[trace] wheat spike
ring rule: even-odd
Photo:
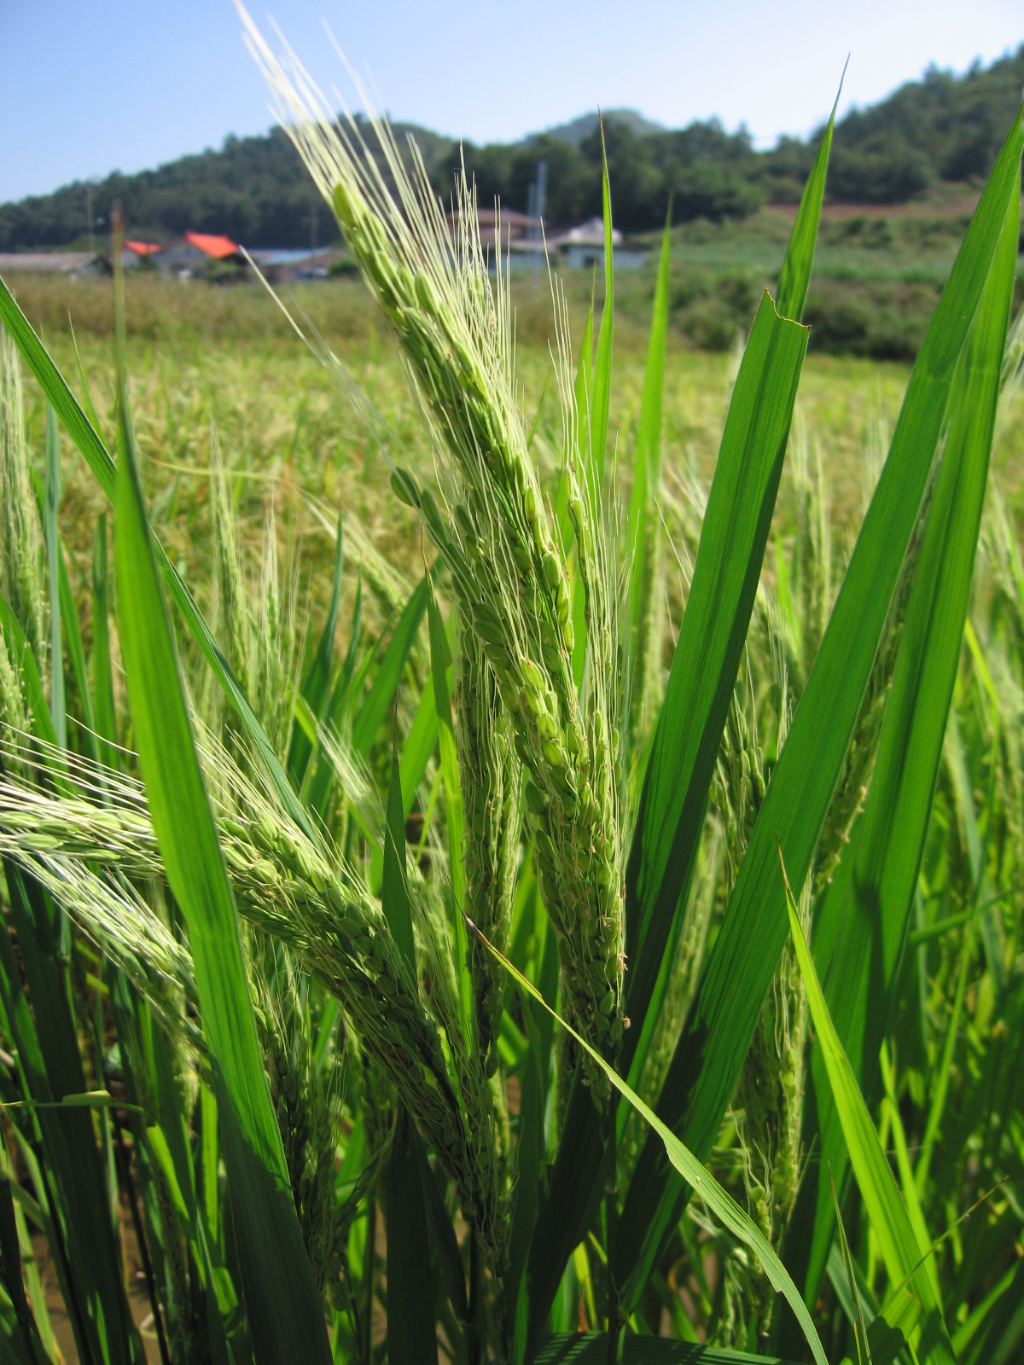
[[[610,1052],[622,1034],[622,872],[619,848],[617,758],[618,637],[599,489],[580,467],[572,401],[563,404],[571,429],[566,443],[569,507],[586,601],[590,682],[579,697],[570,666],[574,645],[569,572],[540,490],[515,392],[508,278],[492,287],[479,235],[474,194],[463,173],[457,178],[454,230],[445,222],[414,144],[409,172],[386,121],[370,120],[385,169],[371,156],[356,120],[338,126],[309,78],[290,51],[279,62],[239,5],[251,49],[274,94],[283,124],[336,216],[368,286],[390,321],[434,434],[444,506],[407,471],[397,471],[392,481],[399,496],[419,509],[428,532],[445,558],[463,620],[478,636],[511,722],[515,749],[531,774],[524,793],[536,831],[535,848],[544,896],[559,941],[564,982],[574,1019],[594,1044]],[[566,352],[563,306],[560,310],[560,355]]]

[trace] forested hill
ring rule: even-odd
[[[977,183],[987,174],[1024,88],[1024,44],[1015,55],[959,75],[933,70],[873,107],[850,113],[837,128],[828,191],[833,200],[861,203],[903,203],[945,183]],[[132,235],[166,241],[187,229],[227,234],[251,247],[322,245],[337,238],[337,229],[282,130],[262,137],[227,139],[220,151],[207,151],[131,177],[116,173],[91,187],[97,240],[104,240],[110,204],[119,200]],[[606,115],[606,140],[617,225],[630,233],[653,229],[663,222],[671,193],[675,219],[744,217],[765,203],[797,200],[818,140],[783,139],[771,152],[755,152],[745,131],[729,134],[718,123],[695,123],[682,130],[662,129],[629,110]],[[551,226],[572,223],[600,212],[600,143],[594,115],[512,145],[464,146],[467,167],[475,176],[483,204],[499,194],[505,207],[526,211],[539,160],[547,161],[546,219]],[[88,188],[77,182],[48,195],[0,206],[0,251],[84,244],[88,239]],[[451,140],[424,129],[398,126],[396,134],[414,133],[438,192],[449,193],[460,147]]]

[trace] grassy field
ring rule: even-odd
[[[299,537],[319,526],[304,509],[303,495],[337,504],[339,497],[372,529],[383,550],[413,561],[413,538],[395,520],[385,492],[389,468],[376,440],[334,375],[303,345],[270,297],[255,287],[218,288],[134,278],[127,283],[127,313],[133,404],[148,480],[156,498],[155,522],[186,565],[210,543],[206,515],[210,423],[217,425],[226,462],[240,480],[236,505],[242,522],[256,538],[273,497],[288,535]],[[838,527],[848,534],[858,525],[878,457],[870,455],[880,426],[892,430],[910,370],[904,363],[811,353],[804,372],[797,410],[821,450],[834,492],[832,511]],[[416,462],[429,462],[429,445],[396,346],[357,280],[288,289],[283,297],[298,319],[308,318]],[[56,282],[39,278],[17,281],[14,291],[65,373],[75,374],[79,360],[104,431],[113,431],[114,388],[112,374],[113,306],[110,285],[101,281]],[[706,482],[712,473],[736,362],[734,350],[700,350],[681,327],[669,327],[664,408],[666,461],[671,469],[692,464]],[[554,473],[560,436],[558,404],[550,378],[553,313],[547,285],[516,284],[513,293],[517,314],[517,365],[525,414],[531,423],[541,407],[539,454]],[[611,426],[625,450],[636,437],[654,278],[623,276],[618,289]],[[997,474],[1013,502],[1023,475],[1010,432],[996,459]],[[589,281],[570,277],[573,334],[581,337],[589,298]],[[87,501],[96,494],[93,479],[69,460],[66,496]],[[28,387],[28,421],[36,450],[42,447],[43,405],[37,388]],[[87,552],[88,517],[82,516],[80,553]],[[776,274],[781,248],[764,268]],[[631,474],[626,460],[621,478],[627,492]],[[733,347],[743,333],[736,326],[729,335]],[[75,544],[74,517],[67,532]]]
[[[133,406],[156,527],[186,577],[204,589],[210,554],[209,487],[210,430],[215,425],[231,479],[239,532],[251,552],[260,546],[270,505],[274,505],[282,554],[297,564],[303,592],[317,610],[325,609],[333,548],[308,500],[348,510],[364,525],[381,552],[412,573],[420,552],[414,517],[390,496],[388,459],[381,438],[344,386],[301,341],[273,301],[260,288],[219,288],[134,278],[127,283],[127,314]],[[796,407],[797,421],[821,454],[831,491],[830,515],[842,545],[850,542],[863,514],[911,372],[908,363],[810,352]],[[332,347],[354,382],[385,421],[397,445],[424,469],[431,464],[430,446],[396,345],[357,280],[285,290],[286,305]],[[669,324],[663,434],[667,477],[692,468],[706,484],[712,477],[742,331],[732,330],[733,350],[700,350],[681,325]],[[114,431],[112,292],[103,281],[56,282],[38,278],[18,282],[16,293],[66,375],[77,374],[79,361],[103,431]],[[551,487],[557,479],[561,421],[551,376],[552,306],[547,286],[513,285],[517,316],[517,365],[524,413],[531,424],[540,410],[536,453]],[[631,487],[631,457],[640,407],[653,279],[624,276],[618,293],[610,428],[625,455],[620,478],[625,496]],[[99,505],[95,481],[64,445],[66,540],[83,583],[90,563],[93,516]],[[993,472],[1020,524],[1024,514],[1024,414],[1017,411],[993,452]],[[27,418],[34,449],[42,450],[44,404],[37,386],[27,385]],[[573,335],[582,336],[590,285],[570,277]],[[792,533],[794,502],[784,485],[775,517],[780,530]]]
[[[250,552],[257,551],[273,504],[283,556],[298,565],[303,592],[317,612],[326,609],[333,547],[309,499],[347,510],[365,526],[380,551],[412,574],[421,552],[414,518],[390,494],[388,458],[381,437],[339,380],[308,350],[264,290],[246,287],[218,288],[135,277],[127,285],[127,321],[133,408],[156,528],[186,578],[204,592],[211,549],[209,470],[211,425],[215,426],[229,471],[240,536]],[[863,513],[888,432],[896,420],[909,372],[908,365],[853,357],[810,355],[805,368],[796,413],[824,458],[832,491],[831,514],[842,537],[849,540]],[[306,318],[341,359],[349,375],[387,425],[398,451],[429,470],[430,444],[396,346],[357,280],[288,289],[283,297],[297,318]],[[75,375],[80,365],[103,432],[114,432],[113,307],[109,282],[18,280],[15,293],[65,374]],[[680,327],[669,330],[664,407],[664,448],[668,474],[694,469],[705,484],[712,474],[737,361],[735,350],[701,351]],[[524,412],[531,423],[540,411],[535,452],[551,488],[556,483],[562,422],[550,370],[554,315],[547,285],[516,285],[518,370]],[[640,408],[653,280],[624,277],[618,304],[610,427],[624,452],[632,450]],[[65,539],[82,584],[90,571],[94,517],[100,506],[95,480],[64,444]],[[27,384],[27,424],[34,449],[43,447],[44,401],[36,385]],[[1024,472],[1007,439],[995,464],[1012,495]],[[582,336],[590,283],[571,278],[574,333]],[[792,522],[793,508],[784,488],[777,514],[782,526]],[[632,484],[631,458],[625,457],[621,477],[624,497]]]

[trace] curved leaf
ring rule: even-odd
[[[921,1358],[937,1365],[952,1365],[955,1359],[931,1277],[922,1262],[922,1250],[851,1067],[832,1024],[789,885],[784,883],[790,932],[806,993],[811,1017],[861,1195],[891,1282],[917,1304],[923,1314]]]

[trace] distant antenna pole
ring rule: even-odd
[[[535,221],[531,231],[536,243],[534,266],[534,285],[538,281],[541,245],[543,239],[542,224],[545,210],[547,171],[547,163],[545,159],[538,161],[536,185],[534,197],[534,215]]]
[[[87,212],[89,243],[90,254],[95,255],[93,216],[92,186],[90,182],[87,186]]]
[[[538,162],[536,189],[536,199],[535,208],[536,212],[538,239],[541,234],[541,222],[544,216],[546,205],[546,187],[548,166],[545,158]]]

